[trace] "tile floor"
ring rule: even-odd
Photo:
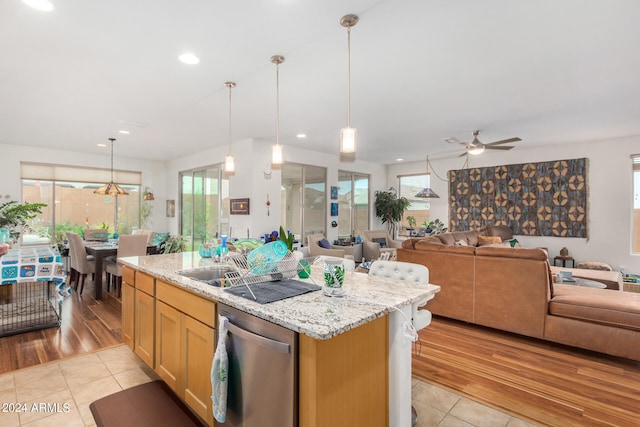
[[[123,345],[61,361],[0,375],[0,426],[5,427],[27,426],[32,427],[71,427],[96,426],[88,406],[92,401],[126,388],[153,380],[158,378],[128,347]],[[419,415],[418,427],[500,427],[529,427],[533,425],[430,384],[414,378],[412,382],[413,403]]]

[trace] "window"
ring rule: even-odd
[[[290,231],[301,238],[302,242],[306,242],[306,236],[318,232],[325,233],[326,215],[326,168],[289,163],[285,163],[282,167],[281,178],[281,223],[284,229]]]
[[[56,165],[22,162],[21,166],[22,188],[22,201],[30,203],[43,203],[48,204],[32,222],[28,231],[22,233],[22,244],[52,244],[64,240],[66,231],[72,231],[82,235],[84,228],[98,228],[107,227],[112,234],[116,230],[121,234],[130,233],[134,227],[139,227],[140,189],[141,174],[138,172],[114,171],[114,178],[130,195],[118,197],[97,195],[92,192],[110,179],[109,170],[86,168],[62,165]]]
[[[369,176],[361,174],[344,171],[338,171],[338,184],[339,188],[338,197],[339,208],[338,223],[338,231],[339,237],[347,237],[353,235],[362,235],[363,231],[369,229]]]
[[[632,231],[631,235],[632,237],[632,254],[640,254],[640,154],[632,155],[633,186],[633,201],[632,224]]]
[[[406,197],[411,203],[409,207],[404,213],[402,221],[400,225],[409,229],[409,223],[406,218],[410,216],[415,219],[415,228],[424,227],[430,220],[430,199],[426,198],[419,198],[414,196],[421,190],[430,186],[430,175],[426,173],[422,174],[408,175],[398,176],[399,182],[399,197]]]
[[[202,243],[229,233],[229,179],[223,177],[221,165],[214,165],[202,169],[180,172],[181,201],[180,234],[185,238],[186,250],[197,250]]]

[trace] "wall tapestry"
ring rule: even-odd
[[[449,171],[449,214],[451,231],[463,231],[480,228],[486,225],[508,225],[515,235],[570,237],[587,238],[587,176],[588,158],[577,159],[507,165]]]

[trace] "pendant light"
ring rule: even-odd
[[[231,98],[232,90],[237,85],[233,82],[225,82],[225,86],[229,89],[229,100],[228,104],[229,108],[228,115],[228,154],[225,158],[225,172],[231,175],[235,174],[235,164],[233,155],[231,153],[231,143],[232,139],[231,132]]]
[[[280,55],[275,55],[271,57],[271,62],[276,65],[276,144],[272,148],[272,152],[271,165],[283,165],[283,151],[282,147],[279,143],[279,65],[284,62],[285,58]]]
[[[350,38],[351,28],[357,24],[359,20],[358,16],[351,14],[342,17],[340,21],[341,26],[346,27],[348,35],[348,55],[347,78],[347,126],[340,131],[340,149],[339,147],[340,154],[355,154],[357,134],[356,129],[351,127],[350,118],[350,58]]]
[[[414,197],[421,198],[439,198],[439,196],[428,186],[418,192]],[[427,158],[427,169],[426,176],[427,176],[429,180],[429,185],[430,183],[430,173],[429,169],[430,163],[428,155]]]
[[[111,170],[110,168],[111,176],[111,180],[107,183],[95,190],[93,194],[106,195],[117,196],[128,195],[129,193],[127,192],[117,184],[113,180],[113,144],[116,139],[114,138],[108,138],[111,143]]]

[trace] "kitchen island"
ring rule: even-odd
[[[410,395],[410,345],[406,342],[406,356],[401,366],[392,360],[404,333],[399,326],[410,313],[410,304],[432,297],[440,288],[434,285],[422,286],[398,283],[360,273],[347,273],[345,280],[346,297],[331,298],[318,291],[266,304],[260,304],[231,294],[220,288],[181,276],[177,271],[211,268],[217,265],[209,258],[202,258],[195,252],[175,254],[125,258],[120,260],[125,266],[123,274],[123,340],[172,387],[184,401],[212,426],[209,374],[215,342],[216,304],[220,302],[299,334],[298,359],[298,422],[300,426],[401,426],[404,421],[390,415],[390,401],[397,392],[390,383],[399,383],[409,417],[410,399],[406,402],[406,394]],[[310,277],[318,284],[322,283],[322,273],[314,268]]]

